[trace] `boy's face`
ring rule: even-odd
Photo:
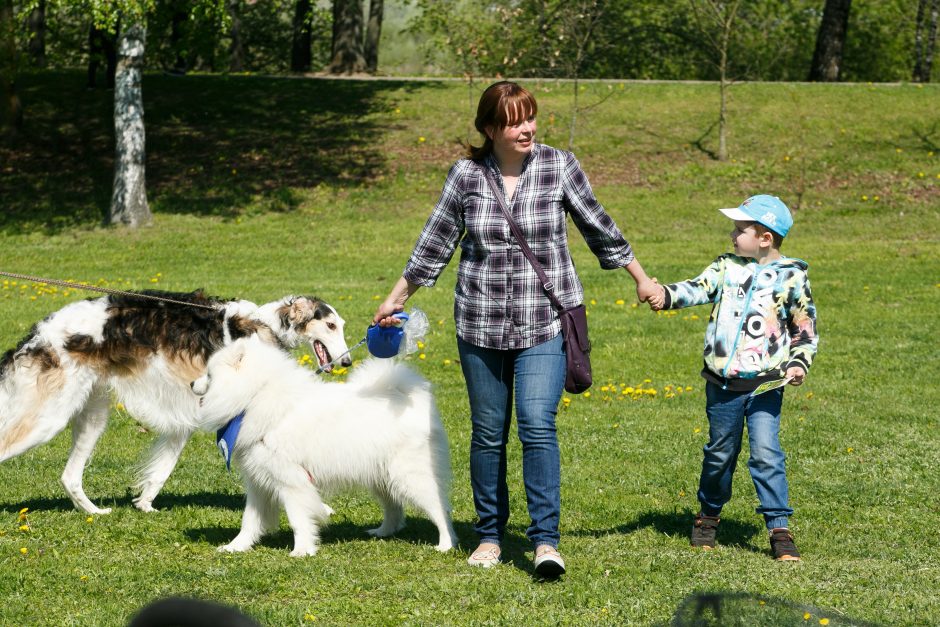
[[[735,254],[745,257],[760,258],[761,244],[763,237],[759,235],[755,227],[755,223],[742,221],[734,221],[734,228],[730,233]]]

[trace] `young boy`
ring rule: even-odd
[[[764,516],[774,558],[781,561],[796,561],[801,558],[787,524],[793,511],[789,506],[784,454],[778,441],[784,384],[801,385],[817,351],[816,314],[804,261],[783,256],[779,249],[793,222],[790,211],[777,196],[759,195],[747,199],[737,208],[720,210],[735,222],[731,237],[735,253],[721,255],[695,279],[664,286],[650,301],[651,309],[676,309],[713,302],[706,333],[702,375],[706,380],[706,411],[709,422],[709,441],[705,448],[698,494],[701,508],[692,528],[691,545],[705,549],[714,548],[720,512],[732,496],[732,478],[742,443],[743,428],[747,425],[750,448],[749,468],[761,506],[755,510]],[[780,382],[780,386],[765,392],[769,382]]]

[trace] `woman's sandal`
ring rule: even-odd
[[[487,568],[498,565],[500,562],[501,548],[496,545],[492,545],[486,548],[479,548],[469,557],[467,561],[469,565]]]

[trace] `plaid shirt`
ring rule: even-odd
[[[402,276],[411,283],[427,287],[433,285],[450,260],[459,241],[461,249],[455,292],[454,312],[458,337],[473,345],[500,350],[529,348],[555,337],[562,330],[557,313],[551,305],[533,268],[518,246],[485,178],[484,167],[500,174],[494,158],[490,156],[481,162],[463,158],[450,169],[438,202],[419,237]],[[632,248],[596,198],[574,155],[537,143],[524,163],[510,209],[531,250],[543,266],[563,307],[573,307],[583,302],[583,290],[568,249],[566,213],[570,215],[603,269],[621,268],[633,260]],[[502,186],[502,176],[494,177]]]

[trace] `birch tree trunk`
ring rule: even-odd
[[[938,20],[938,13],[940,13],[940,0],[919,0],[916,18],[915,45],[915,63],[912,78],[914,82],[929,83],[932,70],[933,54],[937,36]]]
[[[115,155],[113,190],[108,223],[137,227],[150,224],[153,218],[147,201],[145,179],[145,134],[142,92],[142,70],[146,31],[141,23],[132,25],[121,33],[119,40],[119,57],[114,95]]]
[[[366,71],[371,74],[375,74],[377,70],[378,60],[378,55],[384,9],[384,0],[371,0],[370,5],[370,10],[365,39],[364,52]]]

